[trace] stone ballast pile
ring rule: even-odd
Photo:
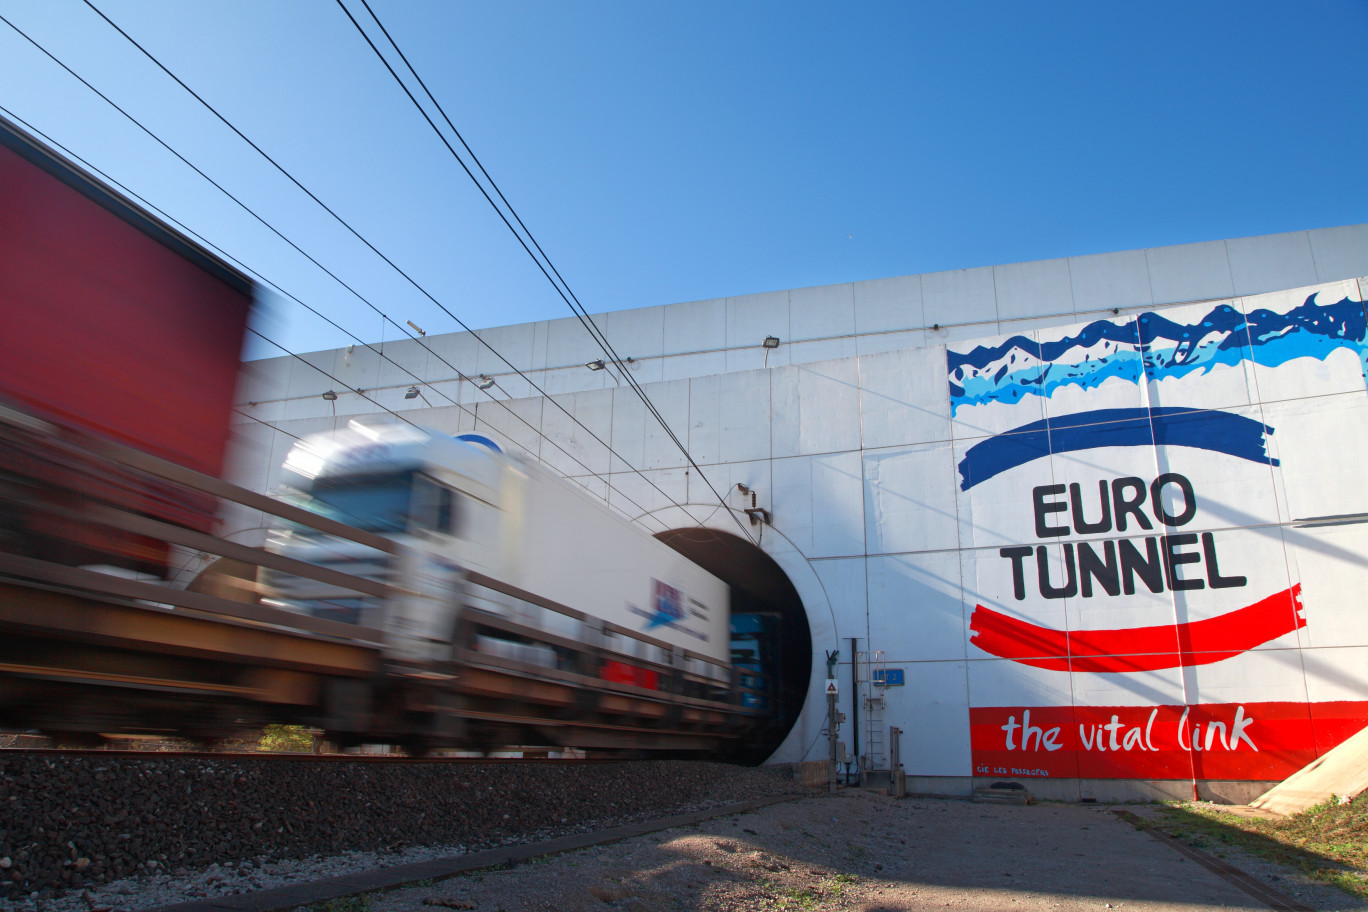
[[[799,791],[787,769],[745,769],[721,764],[679,761],[513,764],[391,763],[243,757],[208,758],[107,756],[96,753],[55,756],[0,753],[0,898],[10,899],[93,885],[137,874],[174,873],[242,859],[293,859],[351,851],[392,852],[419,845],[459,845],[469,850],[516,840],[603,827],[695,808]]]

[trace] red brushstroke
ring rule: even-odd
[[[1169,625],[1118,629],[1063,631],[1037,626],[976,604],[969,626],[975,633],[970,642],[990,654],[1044,669],[1085,672],[1137,672],[1216,663],[1307,625],[1301,614],[1300,583],[1248,606],[1205,620]]]

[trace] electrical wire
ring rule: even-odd
[[[720,506],[726,509],[747,538],[752,537],[709,480],[642,387],[631,374],[620,357],[526,226],[410,62],[366,0],[360,1],[419,85],[527,237],[522,237],[452,146],[342,0],[335,1],[468,176],[477,187],[591,337],[602,347],[615,367],[713,494]]]
[[[465,323],[407,273],[284,168],[124,30],[114,22],[89,0],[82,0],[94,12],[211,113],[347,230],[401,276],[413,287],[432,302],[541,395],[543,399],[558,409],[615,457],[665,497],[668,502],[679,508],[685,509],[603,440]]]
[[[403,370],[416,380],[429,386],[436,394],[440,395],[478,423],[480,419],[478,415],[443,391],[429,384],[413,372],[376,349],[294,295],[266,279],[231,256],[133,191],[36,128],[1,105],[0,111],[64,154],[124,193],[144,207],[162,218],[185,234],[193,238],[204,246],[211,249],[225,259],[230,261],[244,271],[252,274],[257,280],[305,308],[372,351],[376,352],[378,356]],[[246,211],[292,246],[326,273],[332,277],[378,313],[378,309],[353,289],[302,250],[229,192],[214,181],[116,104],[50,54],[47,55],[51,58],[126,117],[169,151],[207,180]],[[495,403],[499,405],[511,415],[594,477],[599,478],[598,474],[555,441],[543,434],[534,426],[510,407],[505,402],[494,397],[486,391],[482,391]],[[323,373],[344,389],[351,389],[346,384],[306,360],[302,356],[292,352],[254,330],[250,330],[267,342],[318,371]],[[648,512],[644,507],[611,483],[608,479],[602,478],[605,484],[625,500],[644,514]],[[238,409],[234,408],[237,413],[270,427],[297,440],[301,438]],[[362,395],[377,406],[412,425],[413,423],[398,413]],[[439,355],[436,356],[455,371],[459,378],[466,381],[470,379]],[[33,41],[0,14],[0,21],[4,21],[32,43]],[[436,354],[424,341],[415,339],[422,348],[430,354]],[[39,50],[49,53],[35,43]]]

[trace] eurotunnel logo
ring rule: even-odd
[[[1285,544],[1270,549],[1264,521],[1282,501],[1284,460],[1332,485],[1345,468],[1302,437],[1312,407],[1268,410],[1283,417],[1265,424],[1259,388],[1296,390],[1355,387],[1354,374],[1368,382],[1368,330],[1363,301],[1319,305],[1315,293],[1284,313],[1225,305],[1089,323],[1073,334],[1018,336],[963,352],[947,348],[946,365],[955,436],[971,442],[958,459],[959,510],[979,545],[966,552],[964,583],[974,604],[967,633],[982,662],[970,663],[970,737],[975,776],[1173,779],[1283,779],[1364,726],[1368,705],[1358,694],[1317,702],[1306,700],[1307,681],[1285,688],[1267,686],[1265,671],[1284,651],[1303,648],[1296,631],[1323,623],[1328,637],[1347,615],[1319,594],[1309,614]],[[1233,684],[1260,688],[1261,702],[1203,703],[1188,692],[1235,693]],[[1057,701],[1038,699],[1057,672],[1091,677],[1068,681]],[[1202,668],[1227,662],[1219,679],[1204,677]],[[1293,427],[1280,438],[1273,423]]]

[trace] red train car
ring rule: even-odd
[[[80,521],[94,502],[202,531],[212,527],[215,508],[210,500],[92,457],[72,439],[114,442],[215,477],[222,471],[243,340],[255,292],[251,280],[116,191],[81,170],[16,125],[0,117],[0,321],[0,486],[0,550],[67,564],[107,564],[165,575],[167,554],[164,542]]]

